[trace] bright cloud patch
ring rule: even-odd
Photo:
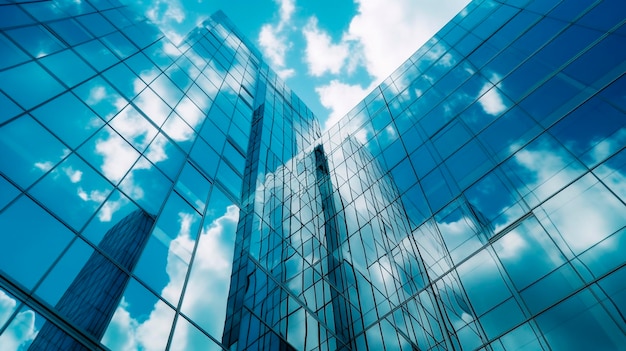
[[[315,89],[319,96],[323,106],[331,110],[329,117],[326,121],[325,128],[326,129],[333,125],[363,98],[368,91],[368,89],[364,89],[358,85],[352,85],[343,83],[337,80],[332,80],[328,85],[322,86]]]
[[[399,0],[390,2],[385,0],[356,0],[358,7],[358,13],[351,21],[348,33],[348,39],[359,41],[367,71],[378,81],[385,78],[420,46],[424,44],[430,37],[466,4],[468,0],[447,0],[447,5],[434,6],[427,0]]]
[[[24,346],[28,346],[32,340],[36,337],[37,333],[35,326],[35,313],[31,310],[23,310],[16,315],[8,327],[3,332],[0,336],[0,351],[18,350]],[[0,290],[0,325],[4,324],[15,309],[18,302]]]
[[[324,31],[318,28],[318,21],[316,17],[311,17],[303,30],[303,32],[306,42],[305,59],[308,65],[309,71],[313,76],[320,76],[327,72],[338,74],[346,61],[349,51],[349,46],[347,42],[343,41],[337,44],[333,44],[330,36]]]
[[[291,45],[287,37],[288,27],[295,8],[294,0],[275,0],[279,6],[279,19],[278,23],[268,23],[262,26],[258,39],[258,43],[264,55],[270,62],[275,69],[277,73],[281,78],[285,79],[291,76],[296,72],[292,69],[285,68],[285,56]]]
[[[504,103],[501,96],[495,87],[488,83],[484,86],[480,92],[480,95],[482,95],[478,101],[483,109],[485,113],[496,116],[503,112],[507,107]]]
[[[200,236],[197,251],[183,302],[182,310],[213,335],[220,335],[225,318],[235,233],[239,214],[237,206],[229,206],[224,214],[205,227]],[[173,310],[160,300],[156,302],[147,319],[141,321],[139,316],[133,316],[129,311],[131,302],[123,299],[116,311],[108,327],[102,342],[110,348],[116,350],[161,350],[166,342],[174,315]],[[169,246],[166,271],[170,280],[161,292],[162,296],[175,302],[187,275],[187,266],[178,259],[181,250],[192,251],[194,242],[190,235],[191,216],[180,213],[180,228],[177,238],[172,241]],[[178,350],[185,350],[192,346],[187,341],[191,336],[189,323],[178,323],[173,347]],[[211,282],[206,282],[208,276]]]

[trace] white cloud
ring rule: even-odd
[[[504,103],[501,96],[495,87],[488,83],[482,89],[480,93],[482,95],[478,101],[483,109],[485,113],[496,116],[503,112],[507,107]]]
[[[37,330],[35,326],[35,322],[36,314],[31,310],[23,310],[16,315],[8,327],[0,335],[0,351],[8,351],[19,350],[23,347],[27,347],[37,335]],[[8,306],[14,309],[17,302],[0,290],[0,307]],[[0,321],[6,317],[1,314],[0,313]],[[9,314],[13,311],[9,310]]]
[[[328,85],[320,86],[315,89],[323,106],[331,110],[329,117],[326,121],[324,128],[327,129],[333,125],[361,100],[369,90],[369,88],[365,89],[358,85],[352,85],[341,82],[337,80],[332,80]]]
[[[286,80],[286,79],[295,75],[295,69],[286,68],[284,69],[280,69],[276,71],[277,74],[281,79]]]
[[[63,169],[66,174],[72,183],[77,183],[81,181],[83,173],[79,170],[75,170],[71,167],[66,167]]]
[[[17,304],[15,300],[9,296],[3,291],[0,288],[0,325],[4,325],[4,323],[8,320],[15,309]]]
[[[221,333],[225,319],[235,234],[239,211],[236,206],[229,206],[225,214],[206,226],[200,236],[192,271],[186,291],[183,306],[183,312],[191,315],[197,323],[214,335]],[[116,311],[108,327],[102,342],[111,349],[124,351],[137,350],[162,350],[167,340],[174,313],[167,305],[160,300],[155,304],[147,319],[141,323],[129,313],[129,301],[123,299]],[[161,290],[161,295],[168,300],[176,302],[187,274],[187,265],[179,257],[190,256],[194,243],[190,231],[194,216],[179,212],[180,229],[177,237],[170,242],[166,267],[169,283]],[[187,339],[191,337],[188,330],[189,323],[178,323],[176,337],[173,341],[172,348],[179,350],[187,349]]]
[[[306,41],[305,57],[310,73],[315,76],[320,76],[327,72],[338,74],[346,61],[349,53],[349,46],[347,42],[342,41],[337,44],[333,44],[330,35],[318,27],[318,21],[316,17],[311,17],[302,31]]]
[[[279,21],[276,23],[268,23],[263,25],[259,34],[258,43],[264,56],[270,61],[270,63],[281,78],[285,79],[293,75],[295,71],[286,67],[286,56],[287,52],[292,46],[288,39],[289,25],[293,14],[295,10],[295,4],[294,0],[274,0],[279,6]]]
[[[282,37],[276,27],[270,24],[262,26],[259,36],[258,41],[266,57],[275,65],[281,67],[285,66],[285,57],[288,47],[285,37]]]
[[[144,8],[144,15],[152,22],[157,25],[168,38],[175,43],[180,43],[184,36],[177,32],[175,28],[186,20],[185,10],[180,0],[156,0],[148,2],[148,6]],[[146,6],[143,2],[139,3]]]
[[[346,39],[356,41],[362,53],[366,70],[378,81],[384,79],[416,50],[435,34],[437,30],[441,27],[464,6],[467,4],[468,0],[447,0],[439,3],[435,6],[428,0],[398,0],[394,1],[378,0],[356,0],[358,7],[358,13],[351,21]]]

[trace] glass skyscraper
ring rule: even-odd
[[[315,116],[264,62],[260,54],[222,13],[214,14],[175,46],[154,26],[115,0],[4,1],[0,1],[0,350],[626,350],[626,4],[621,0],[474,0],[331,129],[322,132]]]

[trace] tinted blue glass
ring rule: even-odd
[[[30,190],[31,194],[44,203],[57,215],[76,230],[80,230],[87,221],[91,217],[104,201],[112,190],[112,185],[80,158],[73,154],[60,163]],[[54,201],[61,198],[65,200],[62,202]]]
[[[0,125],[6,121],[24,111],[20,108],[4,94],[0,92],[0,106],[2,106],[2,110],[0,112]]]
[[[74,236],[71,231],[27,197],[23,196],[0,214],[0,223],[3,229],[0,235],[3,243],[0,247],[0,269],[28,289],[32,288],[62,252]],[[32,245],[35,241],[39,245]]]
[[[2,162],[0,162],[0,170],[20,186],[27,187],[62,160],[69,152],[61,142],[44,129],[35,121],[29,116],[24,116],[10,123],[0,127],[0,144],[2,148]]]
[[[7,31],[5,32],[26,51],[32,56],[38,58],[45,56],[60,50],[66,46],[57,39],[43,26],[29,26]]]
[[[0,35],[0,50],[4,53],[0,59],[0,68],[4,68],[27,61],[30,58],[16,46],[6,37],[4,35]]]
[[[87,261],[94,250],[82,240],[76,239],[58,262],[57,261],[50,273],[46,277],[36,291],[36,294],[44,299],[48,303],[53,306],[57,304],[59,300],[76,277]]]
[[[95,73],[86,63],[71,50],[65,50],[58,53],[45,57],[39,61],[67,86],[72,87],[80,83],[93,76]]]
[[[58,81],[45,71],[36,62],[31,62],[19,66],[10,70],[0,72],[0,86],[3,90],[6,93],[25,109],[29,109],[62,92],[63,88]]]
[[[33,111],[32,115],[53,132],[67,144],[71,147],[75,148],[94,133],[98,129],[105,123],[93,113],[93,112],[71,93],[65,93],[39,108]]]

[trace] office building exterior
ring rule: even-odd
[[[0,2],[0,350],[617,350],[626,349],[626,150],[626,6],[619,1],[529,0],[474,0],[335,126],[324,132],[309,109],[265,64],[261,56],[222,13],[216,13],[175,46],[147,21],[113,0]]]

